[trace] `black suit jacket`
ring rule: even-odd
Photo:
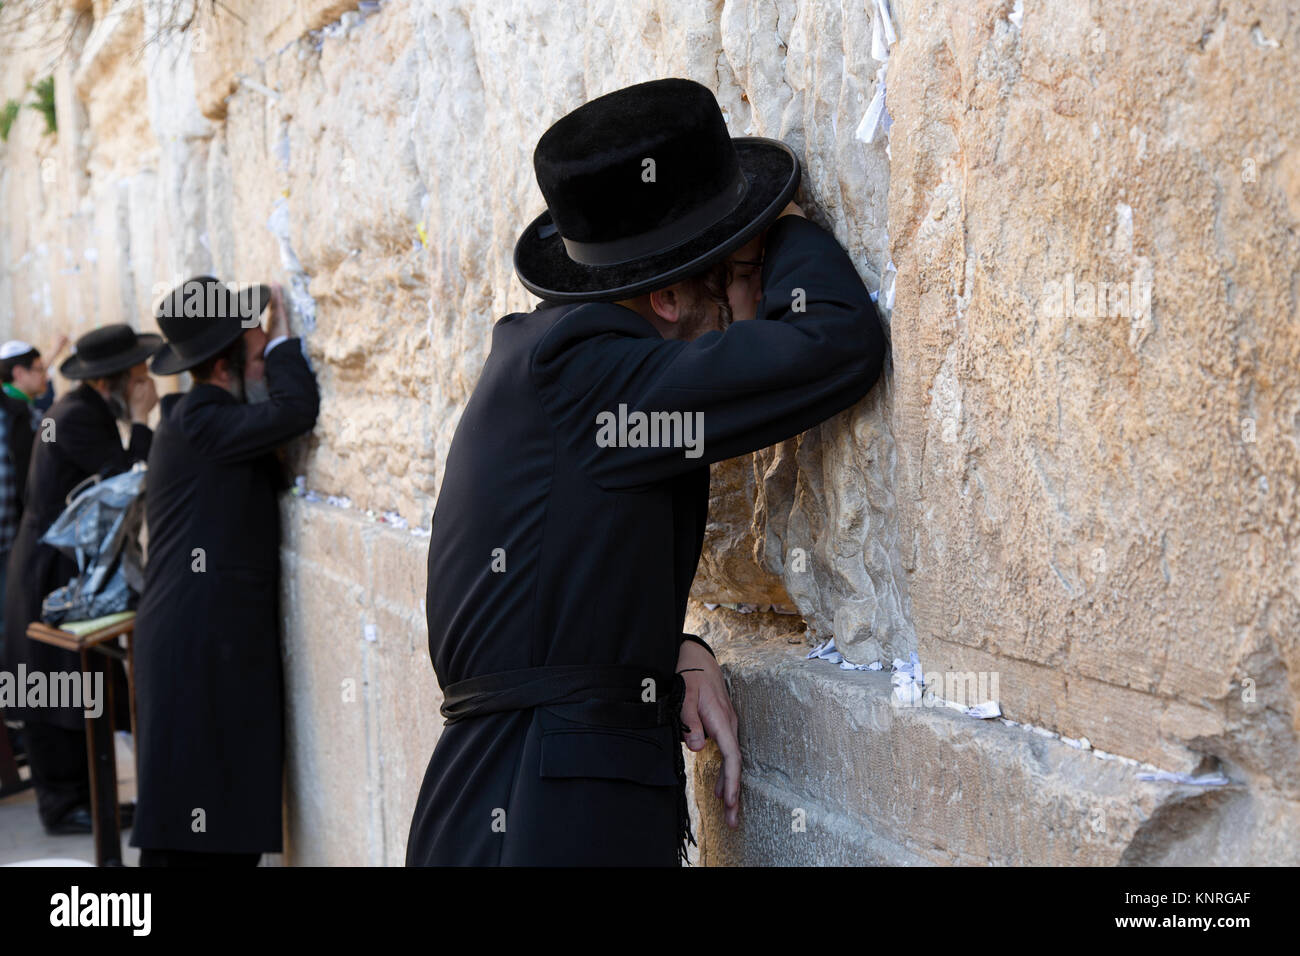
[[[440,686],[491,672],[560,664],[629,664],[667,674],[674,671],[690,588],[699,559],[707,518],[710,463],[757,450],[791,437],[856,403],[880,375],[887,344],[875,307],[847,255],[830,234],[803,218],[783,216],[768,232],[758,317],[690,341],[666,340],[641,316],[616,304],[541,305],[534,313],[508,315],[494,326],[491,351],[454,436],[432,525],[426,599],[431,660]],[[615,734],[583,723],[556,722],[557,714],[540,709],[485,715],[446,726],[430,760],[409,835],[408,864],[610,863],[677,863],[673,753],[656,735]],[[597,439],[600,416],[634,411],[703,416],[703,454],[690,458],[681,447],[603,447]],[[497,808],[506,830],[490,825]]]
[[[125,449],[114,417],[104,397],[84,382],[55,402],[46,416],[53,421],[48,441],[44,428],[33,441],[27,478],[25,508],[8,566],[5,603],[6,657],[11,672],[21,663],[30,671],[80,671],[79,655],[25,638],[27,624],[40,619],[41,601],[53,590],[67,583],[77,572],[75,561],[38,540],[65,508],[67,494],[90,475],[110,476],[121,472],[148,455],[153,432],[146,425],[133,424],[129,444]],[[84,728],[84,711],[72,708],[14,708],[9,716],[76,729]]]
[[[313,428],[319,408],[319,389],[295,337],[272,348],[265,361],[270,401],[245,405],[219,386],[197,383],[187,395],[167,395],[150,456],[146,507],[149,547],[135,634],[138,749],[137,809],[131,844],[144,848],[233,853],[277,852],[281,850],[282,742],[282,693],[278,603],[280,527],[277,494],[285,485],[275,448]],[[203,808],[205,828],[195,831],[194,808]]]

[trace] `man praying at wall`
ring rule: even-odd
[[[75,351],[60,367],[60,374],[81,383],[54,403],[31,448],[23,512],[7,567],[4,611],[7,670],[16,674],[20,665],[29,673],[79,672],[82,664],[76,653],[25,637],[28,624],[41,619],[43,599],[52,591],[68,583],[79,571],[76,560],[39,540],[64,509],[69,492],[93,475],[108,477],[147,457],[153,435],[146,421],[159,400],[145,362],[163,343],[158,335],[137,333],[126,324],[110,324],[79,337]],[[84,711],[76,706],[13,708],[5,717],[22,719],[40,819],[50,834],[91,833],[89,772],[86,753]],[[111,678],[126,686],[120,663],[109,665]],[[117,422],[130,423],[129,444],[124,447]],[[122,825],[129,825],[130,815],[124,808]]]
[[[429,647],[447,722],[431,757],[410,827],[407,865],[677,865],[692,841],[681,743],[698,752],[711,737],[723,753],[723,771],[714,789],[731,827],[739,827],[741,764],[736,721],[720,668],[704,641],[681,632],[707,521],[710,464],[786,440],[851,406],[868,392],[880,374],[887,344],[874,305],[844,250],[791,202],[801,178],[797,156],[779,140],[731,137],[710,90],[681,78],[636,85],[596,99],[556,122],[537,143],[533,165],[547,207],[515,244],[515,269],[523,285],[544,300],[533,312],[508,315],[494,325],[489,356],[452,441],[432,525],[427,592]]]
[[[138,728],[137,814],[130,844],[141,848],[141,866],[254,866],[265,852],[282,851],[283,690],[279,635],[280,519],[277,495],[288,487],[275,450],[313,427],[320,406],[317,384],[296,337],[291,337],[279,287],[255,286],[237,293],[213,277],[200,275],[175,288],[160,304],[156,319],[168,340],[151,363],[157,375],[189,371],[195,383],[188,393],[167,395],[150,456],[146,505],[149,550],[135,633]],[[271,307],[265,332],[257,320],[269,301]]]

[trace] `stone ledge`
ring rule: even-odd
[[[733,832],[726,827],[720,804],[715,800],[701,806],[702,829],[719,837],[701,841],[699,863],[708,866],[753,866],[766,865],[809,866],[846,865],[898,866],[928,864],[935,862],[872,831],[862,821],[816,803],[770,779],[748,774],[742,784],[742,830]],[[713,749],[709,759],[699,758],[700,774],[712,780],[720,768],[720,753]],[[795,809],[802,811],[802,830],[795,830]],[[746,831],[766,834],[756,839],[743,835]],[[696,776],[696,787],[704,787],[703,776]]]
[[[1208,864],[1293,864],[1300,859],[1300,805],[1274,792],[1257,792],[1240,783],[1214,788],[1141,781],[1132,763],[1104,758],[1018,726],[965,717],[946,708],[894,708],[889,672],[843,671],[826,661],[804,659],[808,647],[788,620],[692,607],[686,628],[709,638],[727,675],[740,726],[744,778],[741,830],[732,833],[725,825],[710,789],[720,767],[720,754],[712,743],[696,761],[695,786],[701,800],[701,860],[709,864],[916,863],[1043,865],[1106,865],[1178,862]],[[796,840],[791,821],[797,808],[805,810],[807,841]]]

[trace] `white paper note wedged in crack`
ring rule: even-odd
[[[1137,773],[1138,780],[1167,782],[1201,786],[1222,786],[1231,782],[1229,778],[1221,773],[1216,773],[1197,776],[1190,774],[1161,771]]]

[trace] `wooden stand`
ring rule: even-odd
[[[127,663],[130,697],[130,718],[133,737],[136,729],[135,682],[132,638],[136,617],[131,617],[84,635],[78,635],[37,622],[30,624],[26,632],[28,638],[79,653],[83,673],[101,672],[104,676],[105,692],[104,706],[99,717],[85,720],[90,779],[90,793],[96,866],[122,866],[122,859],[114,734],[115,730],[113,680],[105,658],[125,659]],[[126,652],[111,642],[121,635],[126,635]]]

